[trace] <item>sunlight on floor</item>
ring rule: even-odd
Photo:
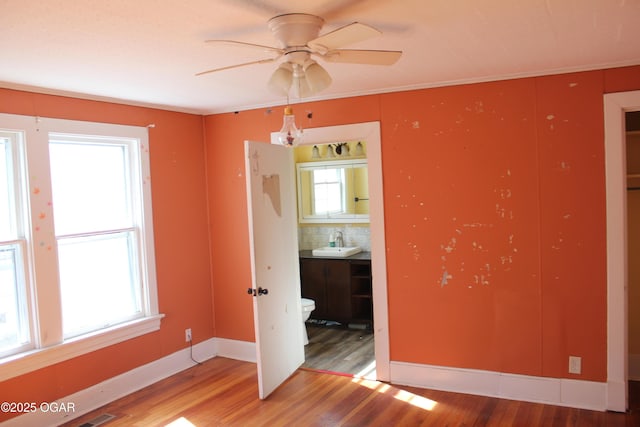
[[[358,378],[363,378],[373,380],[377,379],[376,378],[376,365],[375,360],[359,372],[353,375]]]
[[[388,384],[372,380],[361,378],[354,378],[352,381],[360,385],[381,393],[387,393],[391,395],[396,399],[410,404],[425,410],[431,411],[436,407],[437,402],[429,399],[398,388]]]
[[[181,417],[170,423],[165,425],[165,427],[196,427],[196,426],[185,418]]]

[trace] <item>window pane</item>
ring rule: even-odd
[[[61,235],[127,228],[132,226],[131,212],[129,200],[127,173],[127,145],[111,144],[72,143],[54,141],[50,142],[50,155],[55,227],[57,235]]]
[[[27,313],[26,298],[24,291],[23,281],[19,273],[22,269],[22,262],[18,245],[0,245],[0,355],[8,353],[13,349],[23,346],[29,342],[29,330]]]
[[[0,227],[0,241],[12,240],[16,238],[16,234],[14,218],[15,210],[13,204],[13,194],[12,190],[13,184],[11,162],[11,149],[10,140],[7,138],[0,137]]]
[[[314,182],[318,183],[322,182],[326,183],[331,182],[338,182],[340,179],[340,170],[335,168],[329,168],[325,169],[318,169],[314,170]]]
[[[61,239],[58,244],[63,318],[63,331],[65,338],[74,336],[128,320],[141,314],[141,294],[135,260],[135,241],[133,232],[125,232],[88,237]]]
[[[330,168],[326,169],[317,169],[313,171],[314,189],[314,214],[319,215],[335,214],[345,212],[343,192],[344,182],[344,169]]]

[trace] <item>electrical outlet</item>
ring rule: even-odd
[[[574,374],[581,374],[581,357],[575,356],[569,356],[569,373]]]
[[[192,333],[191,328],[187,328],[186,330],[185,328],[185,341],[187,342],[191,342],[192,340]]]

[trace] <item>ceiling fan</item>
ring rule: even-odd
[[[304,13],[290,13],[276,16],[268,20],[268,25],[280,47],[275,47],[230,40],[206,40],[206,43],[214,45],[228,45],[252,48],[269,53],[272,56],[254,61],[203,71],[195,75],[197,76],[250,65],[274,62],[284,56],[284,60],[272,75],[269,81],[269,87],[280,95],[288,96],[292,89],[293,95],[300,98],[312,95],[326,89],[331,83],[331,78],[327,71],[311,57],[317,57],[328,62],[379,65],[393,65],[400,57],[403,51],[342,49],[342,47],[383,34],[379,30],[367,25],[357,22],[352,23],[320,36],[320,31],[325,21],[321,17]]]

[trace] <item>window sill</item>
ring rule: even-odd
[[[0,359],[0,382],[15,377],[76,357],[152,332],[159,330],[161,320],[165,314],[158,314],[122,324],[81,336],[70,339],[62,343],[49,347],[32,350]]]

